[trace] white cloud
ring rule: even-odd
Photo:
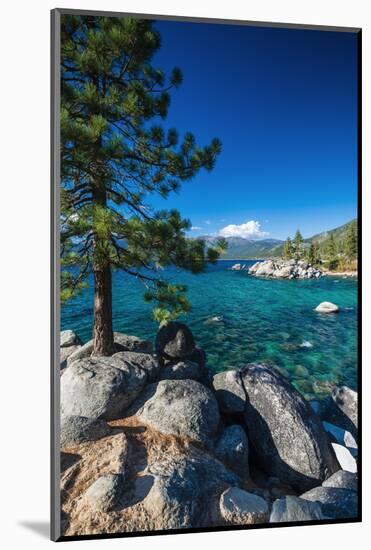
[[[264,238],[270,234],[261,230],[261,224],[257,221],[251,220],[239,225],[233,224],[228,225],[219,231],[219,235],[222,237],[239,237],[249,239],[257,239]]]
[[[211,225],[212,221],[211,223],[211,220],[207,220],[206,219],[205,224],[210,225]]]
[[[193,231],[202,230],[203,228],[199,226],[192,226],[191,229]]]

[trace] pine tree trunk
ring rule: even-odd
[[[92,355],[97,356],[110,356],[115,352],[114,343],[112,321],[112,283],[111,268],[108,261],[101,261],[95,264],[93,269],[94,275],[94,316],[93,339],[93,350]],[[101,185],[95,185],[92,190],[93,202],[101,206],[105,207],[107,203],[107,197],[106,190]],[[96,247],[98,237],[95,235],[94,239]]]
[[[92,355],[97,356],[110,356],[115,352],[114,345],[112,322],[112,291],[111,270],[109,265],[102,267],[95,267],[94,272],[95,291],[94,300],[94,318],[93,341],[93,350]]]

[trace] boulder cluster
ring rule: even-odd
[[[206,354],[196,346],[190,329],[182,323],[172,322],[160,327],[154,344],[115,332],[116,353],[109,357],[91,357],[92,342],[83,345],[72,331],[61,332],[61,423],[60,427],[62,531],[66,536],[92,534],[302,521],[357,517],[357,394],[346,387],[337,388],[328,400],[308,403],[275,368],[260,364],[250,364],[211,376],[206,364]],[[69,355],[63,350],[74,348]]]
[[[281,259],[269,259],[269,260],[257,262],[247,270],[249,274],[259,277],[267,277],[287,279],[307,279],[320,278],[322,275],[322,271],[303,260],[296,260],[294,259],[286,261]],[[231,269],[235,269],[234,265]]]

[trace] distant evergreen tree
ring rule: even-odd
[[[319,245],[318,241],[314,241],[313,244],[314,266],[315,265],[317,265],[322,262],[321,261],[320,245]]]
[[[178,190],[182,182],[192,179],[202,168],[211,170],[221,149],[221,142],[215,138],[205,147],[198,146],[193,135],[187,132],[181,144],[176,129],[164,130],[156,121],[166,118],[170,101],[169,90],[180,85],[183,78],[179,69],[174,69],[168,82],[162,71],[152,65],[152,59],[160,46],[161,38],[150,20],[106,17],[62,15],[61,35],[61,256],[63,269],[61,279],[61,300],[70,298],[85,285],[87,276],[92,272],[94,279],[94,302],[93,355],[111,355],[114,350],[112,320],[112,270],[118,268],[147,284],[145,300],[157,300],[158,306],[153,312],[158,321],[167,320],[190,308],[183,285],[170,284],[159,275],[160,269],[171,264],[197,273],[203,271],[207,263],[216,261],[224,243],[220,241],[215,247],[207,248],[203,240],[186,239],[186,230],[190,229],[190,221],[182,218],[177,210],[154,212],[146,202],[152,193],[166,198],[170,192]]]
[[[327,254],[330,259],[332,259],[336,257],[337,251],[334,235],[331,233],[328,239],[327,246]]]
[[[287,239],[284,244],[284,249],[283,251],[285,260],[286,259],[292,259],[293,257],[293,246],[290,237],[287,237]]]
[[[308,262],[312,265],[318,265],[321,261],[320,253],[320,249],[318,241],[313,241],[307,249],[306,257]]]
[[[311,265],[315,265],[317,262],[316,263],[315,247],[314,243],[311,243],[308,250],[308,254],[307,259],[308,257],[308,261]]]
[[[299,260],[302,254],[302,248],[303,238],[301,234],[299,228],[296,232],[294,239],[294,253],[296,260]]]
[[[329,269],[334,269],[338,266],[337,249],[335,239],[333,233],[331,233],[328,239],[326,250],[327,250],[328,262]]]
[[[356,259],[357,255],[357,238],[356,223],[352,222],[348,227],[344,245],[344,251],[348,259],[352,260]]]

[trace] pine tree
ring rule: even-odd
[[[337,253],[335,239],[334,240],[334,235],[331,233],[328,239],[327,246],[327,254],[330,260],[335,258]]]
[[[329,269],[334,269],[338,266],[337,249],[336,244],[333,233],[331,233],[328,239],[327,245],[326,247],[328,259],[328,263]]]
[[[298,260],[300,259],[302,252],[302,246],[303,238],[301,234],[299,228],[296,232],[294,239],[294,245],[295,259]]]
[[[308,261],[311,265],[315,265],[316,264],[315,247],[314,243],[311,243],[308,250]]]
[[[293,246],[290,237],[287,237],[287,239],[285,242],[283,251],[285,259],[291,259],[293,256]]]
[[[320,255],[320,249],[318,241],[314,241],[312,242],[311,242],[307,252],[307,258],[309,263],[314,266],[319,264],[321,260]]]
[[[318,241],[314,241],[313,243],[313,247],[314,265],[317,265],[321,263],[320,245],[319,245]]]
[[[185,232],[190,229],[190,221],[182,218],[177,210],[155,212],[147,202],[151,193],[166,198],[170,192],[177,191],[181,183],[194,177],[201,168],[211,170],[221,149],[220,140],[214,139],[205,147],[198,146],[193,135],[187,132],[181,142],[175,129],[164,130],[158,121],[166,118],[170,102],[169,91],[180,86],[182,79],[181,70],[174,69],[168,81],[162,71],[151,64],[153,56],[160,47],[160,36],[150,20],[63,15],[61,31],[61,254],[63,270],[61,277],[61,300],[67,299],[86,286],[87,275],[94,274],[94,300],[93,355],[111,355],[114,351],[112,320],[112,270],[119,269],[146,283],[145,299],[158,301],[153,315],[160,321],[167,320],[190,308],[183,285],[170,284],[161,277],[159,269],[172,264],[196,273],[202,272],[208,262],[215,262],[224,244],[221,240],[215,248],[207,248],[202,240],[188,240]]]
[[[345,247],[345,253],[348,259],[352,260],[356,259],[357,255],[357,240],[356,223],[352,222],[349,226],[347,230],[347,234],[346,235],[344,249]]]

